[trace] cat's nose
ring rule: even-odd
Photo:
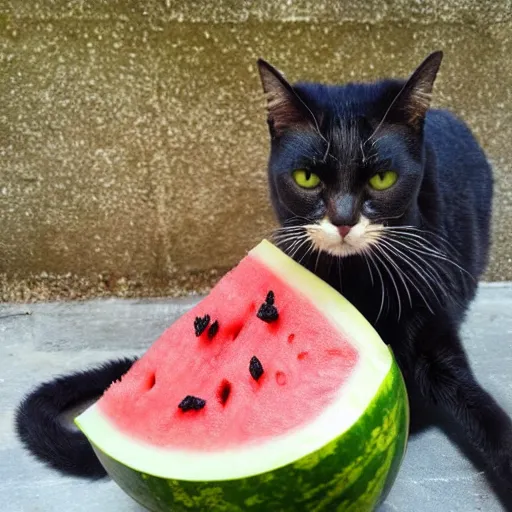
[[[354,226],[346,225],[340,225],[342,226],[337,226],[339,234],[340,234],[342,238],[346,237],[352,228]]]

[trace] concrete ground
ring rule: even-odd
[[[3,512],[135,512],[141,510],[110,481],[91,483],[62,477],[45,468],[23,452],[14,435],[12,425],[14,408],[24,393],[34,385],[59,373],[65,373],[116,356],[142,353],[171,322],[198,300],[190,298],[179,300],[100,300],[77,303],[49,303],[26,306],[9,304],[0,306],[0,436],[0,495],[3,503],[0,508]],[[380,512],[498,512],[506,509],[493,494],[480,471],[464,458],[455,446],[438,429],[429,429],[411,438],[407,455],[395,486]],[[512,285],[483,285],[465,329],[465,342],[476,373],[482,382],[512,414]]]

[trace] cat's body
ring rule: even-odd
[[[267,94],[271,145],[269,181],[272,204],[282,227],[276,234],[275,242],[300,262],[343,293],[375,327],[384,340],[393,347],[410,391],[419,397],[420,405],[435,405],[454,419],[474,449],[482,454],[489,468],[506,483],[512,485],[512,422],[487,393],[474,381],[457,334],[487,263],[492,199],[492,172],[485,155],[465,124],[447,111],[429,109],[431,90],[442,56],[438,53],[431,55],[407,81],[386,80],[373,84],[351,84],[339,87],[314,84],[290,85],[272,66],[259,61],[263,87]],[[34,408],[38,390],[19,407],[18,428],[26,445],[43,460],[47,460],[30,425],[42,420]],[[47,407],[59,412],[47,398]],[[53,463],[63,471],[66,465]],[[54,392],[61,392],[56,382]],[[65,458],[67,446],[60,453]]]

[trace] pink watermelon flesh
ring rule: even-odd
[[[306,297],[294,290],[257,259],[249,255],[234,269],[224,277],[205,299],[175,322],[150,348],[123,379],[110,387],[99,402],[100,409],[120,430],[151,445],[184,449],[219,450],[264,440],[285,433],[314,419],[343,391],[342,386],[357,364],[358,353],[325,318]],[[270,290],[274,291],[278,320],[268,323],[258,318],[257,313]],[[210,315],[209,327],[217,320],[218,331],[210,340],[207,329],[197,338],[195,333],[194,319]],[[188,395],[205,401],[203,409],[182,411],[178,406]],[[256,381],[261,369],[250,363],[255,356],[263,368],[263,374]]]

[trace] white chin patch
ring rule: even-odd
[[[371,246],[377,242],[378,236],[377,229],[384,226],[381,224],[371,224],[371,228],[369,231],[370,222],[366,217],[361,216],[359,222],[353,226],[349,233],[344,237],[341,236],[336,226],[332,224],[329,220],[325,218],[317,224],[310,224],[305,226],[306,230],[315,249],[332,255],[341,257],[365,253]]]

